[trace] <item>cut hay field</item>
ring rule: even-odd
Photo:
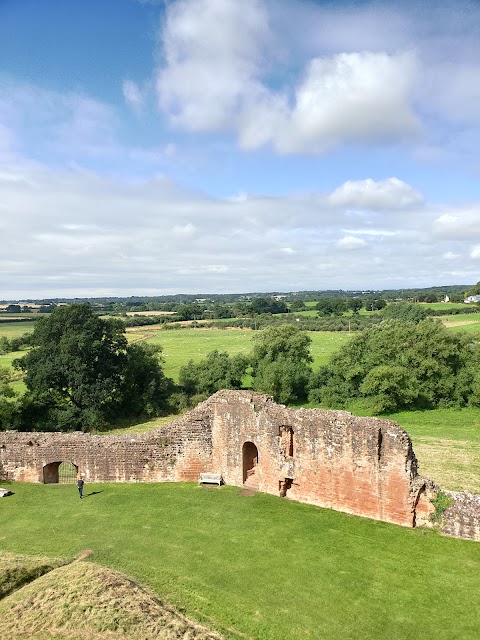
[[[75,558],[83,549],[93,550],[88,561],[123,572],[195,620],[206,624],[230,639],[273,640],[327,639],[356,640],[412,640],[418,638],[441,640],[474,640],[480,627],[480,544],[442,537],[434,531],[403,528],[290,501],[259,493],[247,497],[236,487],[202,488],[189,483],[169,484],[87,484],[85,500],[79,501],[75,486],[11,484],[14,495],[0,501],[0,548],[4,551],[57,558]],[[64,602],[65,620],[70,606],[75,610],[82,601],[82,592]],[[93,615],[87,605],[85,617]]]
[[[412,439],[414,451],[419,461],[419,472],[431,478],[443,488],[451,490],[468,491],[480,494],[480,414],[477,408],[465,408],[460,410],[454,409],[439,409],[427,411],[420,410],[399,412],[385,416],[399,423],[409,434]]]

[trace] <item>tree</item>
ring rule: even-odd
[[[242,354],[231,356],[226,352],[221,352],[215,350],[207,354],[204,360],[196,363],[191,359],[186,366],[181,367],[179,375],[179,383],[185,393],[189,396],[201,396],[205,398],[222,389],[240,389],[242,385],[242,379],[246,372],[248,364],[248,359]]]
[[[428,319],[418,323],[395,320],[382,323],[374,328],[367,329],[355,337],[332,358],[327,368],[329,372],[323,372],[322,386],[311,391],[311,398],[320,398],[325,404],[335,407],[345,405],[349,400],[364,398],[375,413],[411,407],[428,408],[447,406],[462,406],[474,402],[477,376],[476,369],[479,349],[467,334],[451,333],[439,322]]]
[[[360,310],[363,306],[363,301],[359,298],[349,298],[347,301],[347,305],[354,315],[358,315]]]
[[[158,361],[154,362],[151,351],[141,349],[135,345],[128,346],[122,321],[116,320],[105,320],[95,315],[88,305],[80,304],[55,308],[51,315],[43,317],[36,322],[32,337],[33,348],[24,356],[16,362],[16,366],[26,372],[25,383],[28,389],[24,401],[24,421],[31,420],[43,428],[74,429],[88,430],[111,422],[120,417],[137,415],[144,409],[149,412],[151,407],[159,408],[151,398],[158,390],[162,400],[165,383]]]
[[[303,311],[307,308],[304,301],[299,299],[295,299],[291,304],[289,309],[293,312],[298,311]]]
[[[430,310],[422,305],[403,302],[388,305],[383,311],[384,318],[403,320],[402,321],[419,323],[430,315]]]
[[[18,417],[18,405],[16,401],[16,395],[10,384],[12,380],[11,372],[6,367],[0,367],[0,430],[4,430],[16,428]]]
[[[285,403],[306,397],[311,370],[310,364],[312,360],[310,352],[311,339],[306,333],[291,325],[281,325],[266,328],[254,337],[254,346],[251,358],[253,382],[254,390],[271,394],[276,401]]]
[[[265,313],[277,314],[284,313],[288,313],[288,308],[285,302],[276,300],[272,298],[259,297],[254,299],[251,303],[249,307],[251,314],[257,314],[259,315]]]
[[[319,316],[341,316],[347,309],[347,303],[344,298],[334,297],[324,297],[317,303],[316,307]]]
[[[375,311],[383,309],[387,306],[387,302],[383,299],[378,299],[368,298],[364,303],[364,308],[368,311]]]

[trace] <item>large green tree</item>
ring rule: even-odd
[[[157,358],[150,352],[140,348],[136,345],[128,346],[122,321],[101,318],[94,314],[88,305],[79,304],[55,308],[51,315],[43,317],[36,322],[32,338],[32,348],[27,354],[17,361],[16,366],[26,372],[25,382],[28,391],[24,401],[24,421],[33,423],[26,426],[55,429],[90,429],[123,417],[138,415],[144,411],[154,413],[165,396],[166,381]],[[156,393],[162,400],[157,402]]]
[[[189,396],[196,396],[205,398],[222,389],[240,389],[242,385],[242,379],[246,372],[248,364],[248,359],[241,354],[231,356],[226,352],[222,352],[215,350],[207,354],[205,359],[196,363],[191,359],[186,366],[181,367],[179,375],[179,384],[183,391]]]
[[[364,330],[334,355],[329,365],[319,373],[317,389],[312,390],[312,399],[320,399],[330,406],[341,406],[353,399],[363,398],[376,413],[410,407],[433,408],[443,406],[463,406],[476,401],[478,348],[467,334],[449,332],[440,322],[428,319],[419,322],[387,321],[376,327]]]
[[[310,363],[313,361],[310,352],[311,339],[306,333],[291,325],[281,325],[266,328],[254,337],[254,345],[251,357],[253,384],[255,390],[272,395],[277,402],[287,403],[306,397],[311,371]]]

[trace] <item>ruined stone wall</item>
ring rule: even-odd
[[[443,534],[477,541],[480,541],[480,495],[469,493],[465,493],[446,491],[444,492],[452,498],[452,505],[444,512],[442,526],[441,530]]]
[[[138,482],[197,481],[200,472],[211,469],[212,448],[210,422],[210,408],[203,403],[186,416],[152,432],[138,435],[112,436],[91,435],[78,432],[66,434],[62,433],[20,433],[12,431],[0,432],[0,479],[33,482],[44,482],[44,467],[52,463],[66,461],[73,463],[87,482]]]
[[[276,403],[268,396],[246,391],[221,391],[180,419],[149,433],[132,436],[104,436],[80,434],[0,432],[0,478],[43,483],[45,465],[61,461],[73,462],[87,482],[105,482],[196,481],[202,471],[221,473],[227,485],[243,486],[320,506],[407,526],[426,523],[433,508],[425,492],[425,482],[416,473],[416,461],[408,435],[392,421],[369,418],[357,418],[346,412],[311,409],[289,409]]]
[[[212,429],[213,451],[213,466],[222,473],[227,484],[242,486],[244,483],[261,491],[317,505],[407,526],[415,526],[415,508],[419,503],[423,509],[422,520],[434,509],[429,500],[419,501],[425,484],[417,475],[417,465],[410,439],[405,431],[391,421],[372,418],[357,418],[346,412],[311,409],[288,409],[273,402],[269,397],[249,392],[238,393],[222,392],[211,398],[214,403]],[[244,466],[244,443],[253,443],[259,452],[254,471],[246,474]]]

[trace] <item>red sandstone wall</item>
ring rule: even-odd
[[[407,526],[428,525],[432,506],[425,492],[425,481],[416,475],[416,461],[408,435],[393,422],[371,418],[357,418],[346,412],[301,409],[294,410],[275,404],[270,397],[250,392],[221,391],[178,420],[149,433],[135,436],[93,436],[86,434],[34,433],[0,432],[0,479],[36,482],[43,482],[43,467],[53,462],[66,461],[74,463],[88,482],[125,482],[196,481],[202,471],[221,472],[226,484],[243,486],[247,470],[247,485],[259,490],[316,505]],[[244,443],[253,443],[248,446],[248,455],[243,454]],[[253,453],[258,450],[258,464]]]
[[[416,461],[408,435],[394,423],[386,420],[357,418],[346,412],[301,409],[293,410],[275,404],[269,397],[248,392],[234,394],[224,391],[212,397],[214,412],[212,423],[214,469],[222,472],[226,483],[241,486],[243,482],[242,448],[245,442],[253,442],[258,450],[258,465],[247,483],[261,491],[278,495],[286,487],[286,497],[304,502],[407,526],[413,526],[414,520]],[[293,431],[293,456],[285,454],[285,434],[289,428]]]
[[[76,465],[80,474],[89,482],[134,482],[197,481],[200,472],[211,470],[212,449],[209,410],[202,404],[184,417],[150,433],[131,436],[107,436],[93,435],[77,432],[68,434],[58,433],[19,433],[11,431],[0,432],[0,479],[34,482],[43,482],[43,467],[53,462],[68,461]]]

